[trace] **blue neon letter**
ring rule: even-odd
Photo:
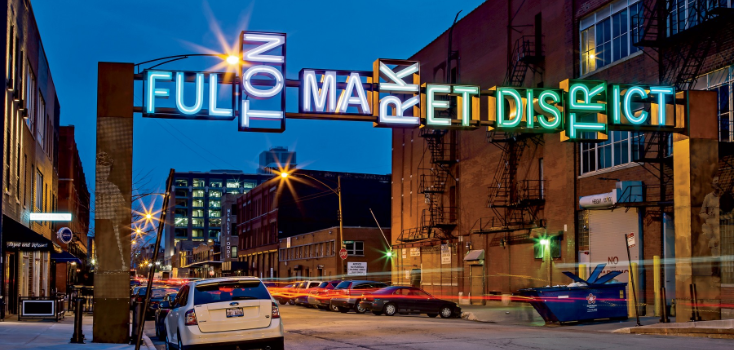
[[[218,87],[218,74],[214,73],[210,73],[210,77],[209,88],[210,86],[209,102],[210,106],[209,111],[209,115],[211,116],[232,117],[232,109],[224,108],[220,108],[216,107],[218,94],[217,95]]]
[[[204,73],[197,73],[195,78],[196,90],[195,104],[190,107],[185,106],[184,101],[184,72],[176,72],[176,105],[178,110],[185,115],[193,115],[198,113],[202,109],[203,103],[203,97]]]
[[[159,88],[155,88],[155,80],[166,80],[170,81],[172,78],[172,72],[156,71],[149,71],[147,75],[146,88],[147,91],[145,100],[146,108],[146,112],[150,114],[155,113],[155,97],[169,97],[169,89]]]

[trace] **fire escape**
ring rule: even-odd
[[[476,232],[497,232],[542,226],[541,219],[539,213],[544,203],[542,179],[534,180],[519,180],[517,174],[519,163],[525,151],[533,145],[537,147],[543,143],[542,135],[516,134],[492,130],[487,133],[487,141],[501,150],[501,157],[489,188],[487,206],[493,211],[494,215],[490,220],[484,221]],[[514,44],[505,79],[505,85],[519,87],[523,85],[528,70],[535,72],[539,71],[539,64],[543,62],[541,35],[522,36]]]
[[[422,210],[421,215],[420,226],[402,231],[398,240],[402,242],[410,242],[433,239],[445,239],[451,237],[451,233],[457,224],[457,207],[446,207],[443,202],[443,196],[447,191],[447,182],[454,177],[451,173],[451,166],[456,163],[454,154],[455,150],[455,143],[448,137],[448,130],[443,130],[422,128],[419,135],[425,140],[427,147],[427,152],[430,157],[429,167],[420,169],[419,193],[424,195],[428,208]]]
[[[701,73],[704,62],[711,52],[713,47],[719,47],[725,38],[732,33],[731,22],[734,17],[734,10],[728,8],[725,2],[705,0],[655,0],[646,0],[642,3],[644,8],[643,15],[644,31],[635,45],[649,50],[646,54],[656,52],[657,56],[652,56],[658,63],[660,83],[674,86],[677,91],[690,90]],[[648,132],[633,139],[633,161],[646,164],[644,168],[659,178],[659,186],[646,186],[644,193],[647,202],[651,203],[654,196],[658,203],[659,211],[647,209],[646,216],[657,220],[663,213],[672,211],[672,154],[670,134],[662,132]]]

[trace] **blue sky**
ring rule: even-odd
[[[32,2],[61,106],[61,125],[76,125],[76,139],[91,191],[94,187],[94,167],[97,63],[103,61],[136,63],[163,56],[202,52],[203,48],[219,51],[223,49],[216,33],[218,27],[228,43],[233,44],[241,30],[287,32],[287,77],[294,80],[301,68],[327,68],[351,70],[371,70],[373,61],[378,58],[407,58],[433,40],[450,26],[456,13],[463,9],[462,17],[481,4],[483,0],[333,1],[263,1],[226,0],[128,1],[36,0]],[[163,186],[169,167],[181,171],[206,171],[212,169],[236,169],[254,173],[259,153],[271,146],[286,146],[296,150],[299,163],[310,169],[387,174],[391,172],[390,129],[374,128],[371,123],[298,120],[287,121],[287,132],[277,134],[239,133],[235,122],[166,120],[148,119],[136,114],[134,122],[134,173],[148,175],[153,189]],[[204,70],[216,62],[194,58],[161,67],[171,69]]]

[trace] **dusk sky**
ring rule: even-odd
[[[483,0],[349,1],[250,1],[236,0],[120,1],[41,0],[32,2],[61,106],[61,125],[76,125],[76,138],[91,193],[94,187],[94,170],[97,64],[101,61],[137,63],[164,56],[225,50],[217,33],[232,47],[242,30],[287,32],[287,78],[296,79],[301,68],[324,68],[358,70],[371,70],[373,61],[378,58],[408,58],[448,29],[458,11],[464,16],[481,4]],[[258,154],[271,146],[285,146],[296,150],[299,164],[309,169],[387,174],[391,172],[391,156],[390,129],[373,127],[371,123],[303,120],[288,120],[286,132],[281,134],[240,133],[236,122],[147,119],[136,113],[134,123],[134,176],[140,177],[146,174],[152,190],[162,189],[169,167],[181,171],[207,171],[211,169],[232,169],[255,172]],[[166,69],[205,70],[218,62],[205,58],[191,58],[160,67]],[[141,92],[136,91],[136,104],[141,104]]]

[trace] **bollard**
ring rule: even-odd
[[[75,307],[76,309],[74,323],[74,331],[73,335],[71,339],[71,343],[84,344],[84,340],[85,338],[82,332],[82,318],[83,314],[82,307],[82,298],[75,298]]]
[[[665,287],[661,287],[661,295],[662,301],[661,299],[662,311],[662,316],[660,320],[661,323],[669,323],[670,321],[668,317],[667,301]]]
[[[141,317],[140,316],[143,311],[142,309],[143,305],[141,301],[136,300],[134,303],[133,312],[132,332],[130,340],[131,345],[132,344],[136,341],[137,337],[137,332],[138,330]]]
[[[654,298],[655,302],[654,307],[654,316],[662,316],[662,310],[665,306],[665,303],[660,303],[661,297],[660,293],[661,287],[661,279],[660,256],[653,256],[653,282]]]

